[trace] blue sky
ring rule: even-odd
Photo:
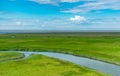
[[[120,30],[120,0],[0,0],[0,30],[71,30],[75,31],[86,30]]]

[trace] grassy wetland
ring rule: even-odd
[[[90,58],[107,62],[115,64],[120,65],[120,36],[118,32],[117,34],[111,33],[82,33],[84,34],[78,33],[55,33],[51,33],[47,34],[1,34],[0,37],[0,50],[3,51],[12,51],[10,50],[21,51],[48,51],[55,52],[66,53],[79,56]],[[61,61],[56,59],[49,58],[44,56],[36,55],[32,55],[30,58],[16,61],[8,61],[7,63],[1,62],[0,63],[0,68],[2,76],[7,76],[8,73],[9,75],[10,76],[18,76],[17,74],[19,73],[19,76],[22,76],[23,76],[23,72],[27,72],[26,73],[26,74],[24,73],[24,76],[34,76],[37,74],[41,76],[83,76],[106,76],[95,71],[91,71],[91,70],[84,67],[78,66],[75,65],[68,62]],[[9,67],[8,71],[5,71],[7,67],[8,69]],[[68,67],[67,68],[67,69],[64,68]],[[33,72],[32,73],[32,74],[29,73]],[[17,69],[18,71],[15,70]]]
[[[105,61],[116,64],[120,65],[120,38],[119,33],[117,34],[105,34],[107,33],[99,34],[95,33],[91,34],[92,33],[78,34],[80,33],[76,34],[55,34],[51,33],[53,34],[6,34],[0,35],[0,49],[1,51],[10,50],[31,51],[49,51],[56,52],[67,53],[75,55],[87,57],[100,60]]]
[[[79,75],[84,76],[107,76],[107,75],[100,73],[97,72],[86,68],[81,66],[78,66],[68,62],[64,61],[63,61],[56,59],[41,55],[37,55],[37,54],[35,55],[31,55],[29,58],[25,59],[21,59],[13,61],[11,61],[9,60],[0,62],[0,75],[3,76],[81,76]],[[5,56],[2,56],[1,57],[0,55],[0,60],[3,57]],[[5,55],[5,54],[8,55],[8,53],[4,53],[4,54]],[[18,54],[19,57],[19,55],[18,53],[16,56],[16,58]],[[11,54],[15,55],[14,53]],[[0,53],[2,55],[3,53]]]
[[[24,57],[23,54],[18,53],[14,52],[0,52],[0,62],[11,60],[13,60],[20,59]]]

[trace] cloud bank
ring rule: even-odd
[[[85,3],[81,5],[75,6],[77,7],[70,8],[66,10],[61,11],[63,12],[70,13],[85,13],[93,11],[104,10],[106,9],[111,10],[120,10],[120,0],[95,0],[97,1]]]

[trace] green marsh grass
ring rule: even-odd
[[[99,60],[104,61],[115,64],[120,65],[120,37],[119,33],[107,33],[109,34],[103,33],[85,33],[81,34],[77,33],[70,34],[58,33],[55,34],[53,33],[49,34],[4,34],[0,35],[0,49],[1,51],[6,50],[12,50],[29,51],[48,51],[57,52],[73,54],[74,55],[86,57]]]
[[[26,59],[23,59],[14,61],[0,62],[0,75],[3,76],[109,76],[101,73],[99,73],[97,72],[86,68],[84,67],[78,66],[68,62],[59,60],[57,59],[46,57],[48,56],[39,55],[35,54],[37,55],[33,55]]]
[[[11,60],[14,60],[23,58],[25,56],[23,54],[15,52],[0,52],[0,62]]]

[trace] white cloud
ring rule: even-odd
[[[92,2],[97,0],[61,0],[59,1],[61,2],[65,2],[69,3],[80,2],[91,2],[92,1]]]
[[[95,11],[107,9],[116,10],[120,10],[120,0],[99,0],[97,1],[89,2],[82,5],[78,5],[77,7],[71,8],[67,10],[61,11],[63,12],[76,13],[84,13],[89,12],[94,10]]]
[[[29,0],[27,1],[31,1],[41,4],[47,4],[58,5],[60,3],[64,3],[64,2],[68,3],[81,2],[82,1],[83,2],[96,1],[94,0]]]
[[[48,4],[57,5],[59,0],[28,0],[31,1],[41,4]]]
[[[14,23],[17,25],[22,25],[22,22],[18,21]]]
[[[70,20],[70,21],[77,22],[81,22],[86,21],[86,18],[82,16],[73,16],[75,17],[71,17]]]
[[[61,0],[61,2],[67,2],[71,3],[75,2],[79,2],[81,0]]]
[[[107,29],[111,30],[110,29],[116,30],[116,29],[120,30],[120,25],[119,27],[120,21],[120,17],[110,17],[102,19],[90,18],[87,17],[86,19],[86,17],[77,15],[78,16],[70,17],[72,18],[64,17],[58,18],[48,19],[44,20],[36,18],[32,19],[34,18],[26,19],[27,18],[18,19],[14,18],[16,19],[1,19],[0,22],[0,29],[25,29],[23,30],[28,29],[32,29],[47,30],[82,30],[86,29],[87,30],[91,29],[95,30],[99,29],[103,30],[102,29],[108,30]]]

